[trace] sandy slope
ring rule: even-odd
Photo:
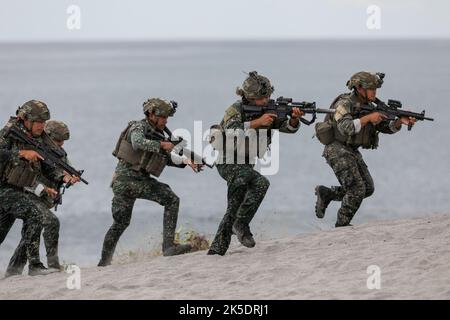
[[[60,273],[37,277],[21,276],[0,280],[0,299],[317,299],[402,299],[407,298],[430,299],[450,299],[450,215],[436,215],[426,218],[390,221],[380,221],[360,226],[343,228],[290,238],[258,242],[256,248],[250,249],[234,245],[226,256],[206,256],[204,251],[176,257],[156,257],[133,263],[116,265],[105,268],[94,267],[81,269],[81,290],[70,290],[66,288],[67,273]],[[381,270],[381,290],[368,290],[366,282],[369,276],[366,272],[369,265],[378,265]]]

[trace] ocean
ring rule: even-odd
[[[57,214],[61,221],[60,248],[60,261],[85,266],[94,265],[99,259],[103,238],[112,221],[110,181],[117,161],[111,154],[120,133],[129,121],[143,118],[142,103],[150,97],[161,97],[177,101],[179,106],[174,118],[169,119],[168,127],[173,130],[181,128],[194,132],[194,121],[201,121],[203,131],[221,120],[225,109],[237,99],[234,89],[242,84],[247,72],[254,70],[270,78],[275,88],[274,96],[292,97],[296,101],[315,101],[319,107],[327,108],[338,94],[346,92],[345,83],[354,72],[366,70],[386,73],[384,84],[377,94],[382,100],[393,99],[402,100],[405,109],[419,112],[425,109],[428,116],[435,118],[434,122],[418,122],[411,132],[404,129],[396,135],[380,136],[380,147],[376,150],[362,150],[363,155],[375,181],[375,194],[364,201],[352,222],[360,224],[376,220],[426,216],[438,213],[450,213],[449,160],[450,127],[447,123],[450,118],[450,40],[318,41],[236,42],[71,43],[27,44],[0,44],[0,119],[5,124],[18,106],[31,99],[38,99],[47,103],[54,119],[65,121],[71,129],[71,138],[65,147],[74,166],[85,171],[84,177],[91,183],[87,186],[80,184],[68,190]],[[270,239],[334,228],[338,203],[331,203],[324,219],[319,221],[314,214],[314,188],[317,184],[336,185],[338,181],[322,156],[323,146],[313,136],[315,127],[303,125],[294,135],[280,134],[280,161],[278,174],[268,176],[271,186],[251,225],[256,239]],[[195,230],[212,239],[226,208],[226,183],[213,168],[197,174],[188,169],[166,168],[159,180],[170,185],[181,200],[178,224],[184,231]],[[163,208],[156,203],[137,200],[131,224],[122,237],[117,249],[119,254],[140,250],[148,251],[160,249],[161,241]],[[4,268],[19,241],[22,222],[18,220],[0,249],[0,268]],[[42,249],[42,261],[46,254]]]

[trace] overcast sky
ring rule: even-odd
[[[280,39],[303,38],[436,38],[450,38],[450,1],[442,0],[319,0],[315,1],[289,0],[168,0],[161,1],[142,0],[0,0],[0,41],[58,41],[95,40],[141,40],[214,39]],[[77,5],[80,9],[80,29],[68,30],[67,21],[71,15],[66,12],[70,5]],[[368,29],[367,23],[368,18],[375,27],[373,10],[368,15],[367,8],[371,5],[377,5],[380,9],[379,29]]]

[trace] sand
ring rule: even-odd
[[[423,218],[383,221],[374,221],[368,224],[325,231],[288,238],[258,241],[255,248],[249,249],[235,243],[225,256],[207,256],[204,251],[173,257],[143,257],[140,261],[115,264],[105,268],[93,267],[81,268],[81,289],[67,289],[67,279],[72,275],[62,272],[49,275],[32,277],[25,275],[0,280],[0,299],[450,299],[450,215],[434,215]],[[367,274],[368,267],[374,265],[380,273],[379,282],[372,280],[377,274]],[[369,276],[371,285],[369,290],[367,283]],[[379,289],[373,288],[377,283],[381,284]]]

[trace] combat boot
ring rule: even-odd
[[[341,212],[343,211],[342,208],[338,210],[337,219],[335,226],[336,228],[341,227],[352,226],[350,223],[353,217],[354,216],[348,216]]]
[[[255,241],[251,232],[248,224],[241,222],[237,220],[233,225],[232,227],[232,231],[237,237],[240,243],[245,246],[249,248],[251,248],[255,246]]]
[[[111,265],[111,260],[113,259],[102,258],[104,257],[102,257],[97,266],[101,267],[105,267]]]
[[[29,271],[28,275],[30,276],[45,275],[52,273],[52,271],[45,268],[43,264],[41,263],[37,263],[39,264],[34,264],[29,266]]]
[[[163,241],[162,250],[164,256],[171,256],[183,254],[191,252],[192,248],[191,244],[176,244],[174,240],[175,240],[175,235],[177,219],[177,212],[165,211],[163,221]]]
[[[111,265],[113,257],[115,246],[115,244],[113,248],[107,247],[104,243],[104,246],[102,250],[101,258],[97,266],[101,267],[105,267]]]
[[[8,277],[20,275],[22,274],[22,272],[16,269],[10,269],[8,268],[5,274],[4,278],[8,278]]]
[[[189,244],[172,244],[171,246],[163,247],[163,255],[166,256],[171,256],[183,254],[191,252],[192,248],[193,247]]]
[[[63,270],[63,269],[59,263],[59,260],[57,256],[55,257],[50,257],[47,259],[48,269],[51,271],[55,272],[59,272]]]
[[[344,227],[350,226],[350,227],[354,225],[350,224],[340,224],[337,222],[336,221],[335,228]]]
[[[320,185],[321,186],[316,186],[315,190],[315,194],[317,198],[315,206],[315,210],[316,216],[320,219],[324,217],[326,208],[327,208],[329,204],[333,199],[333,192],[330,188]]]

